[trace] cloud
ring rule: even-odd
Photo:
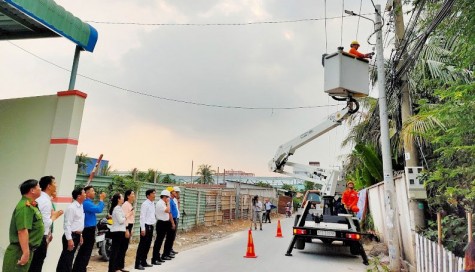
[[[311,21],[299,23],[264,24],[241,26],[148,26],[91,24],[99,30],[99,41],[94,54],[82,52],[79,73],[124,88],[154,96],[223,106],[284,107],[337,104],[323,93],[323,69],[320,56],[326,51],[324,21]],[[316,125],[341,106],[301,110],[246,110],[205,107],[168,101],[121,90],[78,77],[76,87],[88,93],[78,151],[94,155],[103,153],[115,168],[126,169],[137,167],[142,169],[153,168],[177,174],[189,174],[191,159],[197,164],[211,164],[214,168],[242,170],[267,176],[267,163],[273,156],[278,146]],[[83,20],[150,23],[237,23],[324,17],[323,1],[292,2],[288,1],[163,1],[75,1],[57,1]],[[45,63],[6,43],[1,43],[0,47],[4,64],[0,69],[3,82],[10,88],[1,98],[30,95],[50,94],[67,87],[69,73]],[[327,136],[322,137],[296,153],[294,160],[299,162],[318,161],[328,165],[338,162],[339,146],[345,129],[339,128]],[[65,38],[15,42],[51,61],[69,69],[71,65],[74,48]],[[327,20],[328,51],[332,52],[340,43],[340,19]],[[327,16],[338,16],[341,12],[341,5],[328,0]],[[354,23],[344,25],[344,43],[354,39]],[[360,29],[360,35],[368,35],[371,31]],[[358,10],[358,6],[350,3],[348,7]]]

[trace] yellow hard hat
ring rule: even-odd
[[[350,183],[354,185],[356,184],[354,182],[350,180],[350,181],[347,182],[347,187]]]
[[[167,191],[172,192],[174,191],[174,188],[170,186],[166,188]]]
[[[356,41],[352,41],[350,45],[360,45],[358,41],[354,40]]]

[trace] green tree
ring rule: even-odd
[[[86,156],[88,155],[84,153],[80,153],[80,154],[76,156],[76,158],[75,162],[78,166],[77,173],[83,174],[87,174],[86,171],[87,165],[92,163],[92,159]]]
[[[171,176],[175,176],[172,174],[166,174],[161,181],[161,183],[170,184],[174,184],[176,183],[175,180],[170,177]]]
[[[214,183],[213,176],[215,173],[215,171],[211,169],[211,165],[203,164],[199,166],[197,172],[195,173],[199,176],[198,183],[203,184],[212,184]]]
[[[304,184],[304,191],[313,190],[315,189],[315,183],[311,181],[305,181]]]
[[[284,190],[296,192],[296,189],[293,185],[289,184],[283,184],[281,188],[282,189]]]
[[[255,185],[261,187],[269,188],[273,188],[272,187],[270,184],[263,181],[259,181],[254,184]]]

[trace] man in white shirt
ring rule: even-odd
[[[147,267],[152,267],[152,265],[146,263],[146,259],[152,242],[154,225],[156,221],[155,214],[155,206],[154,202],[156,193],[154,189],[150,189],[146,191],[147,200],[142,203],[140,211],[140,241],[137,250],[135,264],[135,269],[139,270],[143,270]]]
[[[72,196],[74,200],[68,207],[65,212],[64,225],[64,234],[62,238],[63,250],[59,259],[56,271],[59,272],[71,272],[73,264],[74,257],[77,247],[83,244],[82,232],[84,228],[84,221],[85,217],[82,204],[86,198],[86,192],[82,189],[76,189],[72,191]]]
[[[52,195],[56,193],[56,182],[54,176],[45,176],[40,179],[39,184],[42,191],[40,197],[36,199],[37,204],[38,202],[38,207],[41,213],[45,232],[40,246],[36,249],[32,259],[32,262],[28,271],[31,272],[41,272],[45,257],[46,257],[48,244],[52,239],[52,225],[55,220],[63,214],[62,210],[57,211],[53,211],[53,205],[51,199]]]
[[[268,200],[270,199],[266,199],[265,202],[265,219],[264,223],[271,223],[271,220],[270,215],[272,207],[272,203]]]
[[[174,229],[175,225],[173,219],[171,215],[170,202],[170,192],[167,190],[163,190],[160,195],[160,199],[156,205],[156,212],[155,212],[157,220],[156,227],[156,237],[154,245],[153,250],[152,264],[157,265],[161,264],[165,260],[171,260],[172,258],[168,255],[171,249],[171,245],[166,245],[170,248],[165,247],[163,253],[165,254],[160,258],[160,250],[165,237],[170,230]]]

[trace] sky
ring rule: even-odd
[[[335,52],[341,44],[348,50],[350,41],[358,39],[361,45],[360,51],[369,52],[374,50],[366,41],[373,30],[372,22],[355,17],[344,17],[342,26],[342,8],[360,13],[372,18],[374,10],[370,0],[300,0],[296,1],[268,0],[236,0],[168,1],[162,0],[82,1],[56,0],[63,7],[98,30],[99,38],[94,52],[81,52],[78,73],[98,81],[78,76],[75,88],[88,94],[86,101],[77,153],[85,153],[92,157],[103,156],[115,170],[129,170],[136,167],[142,170],[157,169],[162,172],[186,175],[197,170],[197,165],[208,164],[215,170],[240,170],[262,176],[272,176],[267,166],[279,146],[322,122],[330,114],[345,107],[324,93],[323,80],[322,54]],[[56,66],[71,69],[75,45],[65,38],[52,38],[16,41],[0,41],[0,79],[2,83],[0,99],[54,94],[68,88],[70,73]],[[300,149],[291,157],[292,161],[306,164],[310,161],[319,161],[324,168],[339,165],[351,149],[341,149],[341,143],[349,129],[347,125],[342,125]],[[322,18],[322,20],[262,24],[197,26],[196,24],[217,24],[295,21],[294,20]],[[157,97],[227,107],[210,107],[169,101]],[[319,106],[309,109],[283,110],[279,107]],[[250,110],[231,108],[227,106],[268,108],[264,110]],[[145,26],[136,24],[195,24],[191,25],[159,25]],[[107,24],[99,22],[125,22],[134,24]],[[376,4],[384,5],[385,1],[374,0]],[[96,82],[106,82],[118,88]]]

